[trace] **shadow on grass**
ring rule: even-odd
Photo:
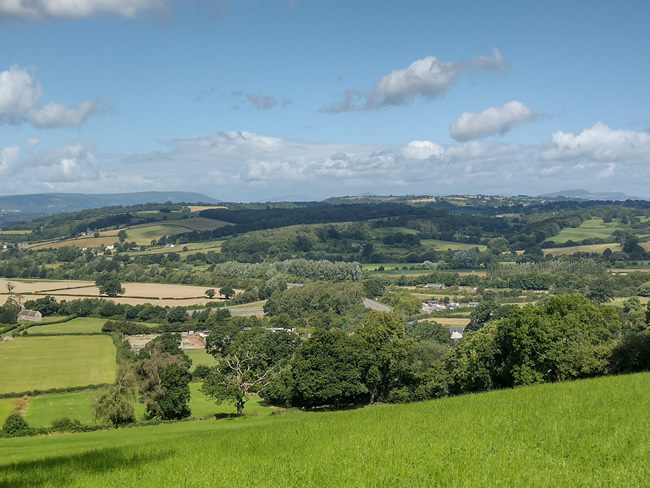
[[[43,460],[19,462],[4,466],[0,472],[0,488],[20,488],[37,487],[47,484],[51,486],[68,486],[74,481],[80,480],[85,473],[92,475],[118,469],[132,469],[145,464],[162,462],[173,454],[172,450],[163,450],[145,453],[140,451],[130,450],[126,452],[120,448],[111,448],[98,450],[80,454],[72,454],[67,456],[48,458]]]

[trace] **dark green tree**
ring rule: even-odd
[[[220,403],[232,401],[237,410],[237,415],[242,415],[245,404],[251,396],[269,383],[273,377],[279,373],[297,345],[297,337],[287,332],[279,332],[273,333],[260,327],[254,327],[250,330],[235,331],[227,326],[223,326],[217,331],[213,331],[208,345],[210,351],[219,363],[204,380],[202,390],[206,396]]]
[[[230,286],[226,286],[221,288],[220,287],[219,293],[224,296],[226,300],[227,300],[235,294],[235,290]]]
[[[125,293],[125,290],[118,279],[108,279],[104,284],[99,287],[99,291],[100,295],[111,297],[115,297],[121,295]]]

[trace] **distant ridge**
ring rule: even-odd
[[[221,201],[200,193],[176,191],[163,192],[159,191],[104,194],[61,193],[50,193],[0,196],[0,212],[4,213],[8,212],[21,215],[41,215],[75,211],[110,206],[123,206],[147,203],[164,203],[169,201],[173,203],[183,202],[194,203],[201,202],[211,204],[219,203]]]
[[[261,203],[268,202],[314,202],[321,201],[321,199],[309,196],[303,195],[289,195],[285,196],[277,197],[261,200],[257,201]]]
[[[575,190],[563,190],[556,192],[539,195],[543,198],[561,198],[576,199],[593,200],[614,201],[637,200],[647,200],[646,198],[628,195],[620,192],[599,192],[593,193],[583,189],[577,189]]]

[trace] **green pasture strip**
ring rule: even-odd
[[[8,415],[12,412],[13,408],[13,403],[11,399],[0,399],[0,422],[4,423],[4,422]]]
[[[212,355],[207,354],[205,349],[184,349],[184,352],[191,358],[192,362],[192,371],[199,365],[206,365],[211,366],[216,365],[216,361]]]
[[[64,417],[78,420],[84,424],[89,424],[94,423],[91,413],[90,406],[92,392],[87,391],[79,392],[47,395],[37,396],[30,399],[29,404],[25,418],[30,427],[47,427],[51,426],[53,420]]]
[[[64,333],[75,334],[100,333],[103,326],[107,319],[94,318],[88,317],[80,317],[67,322],[47,325],[48,324],[34,326],[29,329],[29,335]]]
[[[568,227],[561,230],[559,234],[549,239],[557,243],[563,243],[569,240],[580,241],[590,238],[607,238],[611,236],[614,231],[628,229],[631,227],[626,224],[621,224],[619,219],[616,219],[611,222],[606,223],[601,219],[590,219],[584,221],[579,227],[575,228]]]
[[[1,486],[142,487],[173,486],[209,487],[214,486],[437,486],[471,487],[478,486],[646,486],[650,475],[650,416],[643,414],[650,409],[650,373],[489,392],[405,405],[381,405],[355,410],[180,423],[98,432],[0,440]]]
[[[427,247],[433,246],[438,250],[449,250],[447,249],[456,250],[469,249],[478,248],[481,252],[487,249],[487,245],[477,244],[472,244],[462,243],[451,241],[445,241],[434,239],[421,239],[421,245]]]
[[[33,337],[20,337],[0,344],[0,365],[3,375],[0,385],[0,393],[16,392],[40,389],[60,388],[113,382],[115,375],[115,350],[111,337],[99,335],[86,336],[80,335]]]
[[[608,248],[613,252],[617,252],[622,250],[622,245],[615,243],[609,243],[607,244],[596,244],[577,246],[550,248],[544,248],[543,250],[544,254],[550,254],[554,256],[570,255],[577,252],[584,253],[595,253],[602,254],[603,251]],[[518,250],[518,254],[524,252]]]
[[[408,234],[417,234],[420,232],[416,230],[404,227],[378,227],[373,229],[373,233],[375,237],[382,238],[389,235],[393,235],[397,233]]]

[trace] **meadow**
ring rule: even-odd
[[[481,244],[474,244],[462,243],[451,241],[445,241],[434,239],[422,239],[421,244],[426,247],[433,247],[437,250],[455,250],[471,249],[478,248],[482,252],[486,250],[488,246]]]
[[[19,337],[12,340],[0,343],[0,367],[4,376],[0,384],[0,393],[19,392],[40,389],[62,388],[114,382],[115,373],[115,348],[110,337],[104,335],[78,336],[68,336],[36,337]]]
[[[561,230],[559,234],[548,239],[557,243],[563,243],[569,240],[576,241],[581,241],[590,238],[607,238],[611,236],[614,231],[630,229],[629,224],[621,224],[619,219],[615,219],[611,222],[606,223],[601,219],[590,219],[585,221],[577,228],[567,227]]]
[[[211,366],[216,365],[216,361],[214,357],[206,353],[205,349],[185,349],[184,352],[189,356],[192,361],[192,371],[199,365],[204,365]]]
[[[206,486],[572,486],[646,486],[650,475],[650,417],[646,413],[650,407],[650,373],[518,388],[403,405],[380,405],[338,412],[318,412],[179,423],[87,433],[0,439],[0,486],[23,487]]]
[[[53,324],[37,325],[29,328],[29,335],[46,334],[77,334],[100,333],[102,327],[105,323],[107,319],[86,317],[79,317],[69,321]]]
[[[91,404],[93,397],[99,391],[86,391],[51,394],[35,396],[28,399],[25,417],[30,427],[50,427],[54,420],[67,417],[73,420],[78,420],[83,424],[94,424],[95,420],[92,415]],[[236,414],[236,408],[231,403],[217,404],[212,400],[208,399],[200,390],[202,382],[190,383],[191,397],[190,401],[191,417],[204,417],[216,414]],[[254,396],[246,404],[244,410],[247,415],[267,415],[276,410],[263,404],[261,398]],[[14,399],[0,399],[0,424],[12,412]],[[144,419],[145,408],[142,403],[134,403],[136,417],[139,421]]]

